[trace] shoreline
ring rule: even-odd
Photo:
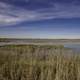
[[[50,42],[43,42],[45,43],[41,42],[30,42],[32,43],[28,42],[0,42],[0,46],[9,45],[70,45],[68,44],[76,45],[80,45],[80,42],[52,42],[54,43]]]

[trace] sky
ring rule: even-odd
[[[80,0],[0,0],[0,37],[3,38],[39,38],[44,39],[42,38],[55,39],[80,39]]]

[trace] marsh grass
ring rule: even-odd
[[[73,54],[71,50],[69,49],[65,49],[64,46],[60,45],[61,46],[53,46],[45,45],[47,46],[43,45],[45,46],[37,45],[6,45],[8,46],[4,46],[0,47],[0,80],[80,80],[80,55],[78,54]]]

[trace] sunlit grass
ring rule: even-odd
[[[80,80],[80,54],[74,54],[73,55],[72,50],[68,49],[65,49],[64,46],[60,45],[55,46],[54,44],[54,46],[44,45],[40,46],[42,45],[6,45],[8,46],[4,46],[0,47],[0,80]]]

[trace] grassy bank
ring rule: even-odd
[[[80,55],[78,54],[73,54],[73,51],[69,49],[65,49],[64,46],[60,45],[61,46],[51,46],[47,45],[42,46],[38,45],[12,45],[8,46],[4,46],[0,47],[0,80],[80,80]]]

